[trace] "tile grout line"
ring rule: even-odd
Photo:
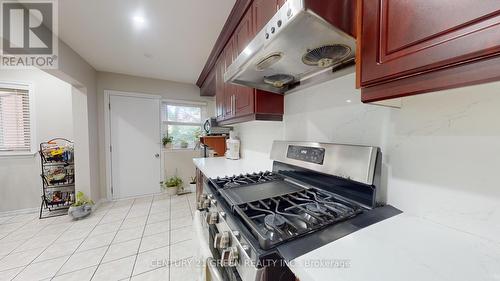
[[[31,239],[34,237],[45,228],[49,226],[47,225],[43,227],[31,237],[26,239],[26,240],[19,245],[17,246],[13,249],[6,255],[4,257],[0,258],[0,261],[5,258],[9,255],[13,253],[16,249],[20,247],[26,243]],[[5,236],[1,239],[3,240],[6,237],[18,230],[27,225],[36,219],[36,216],[34,219],[30,220],[29,220],[17,228],[10,232]],[[13,242],[17,242],[15,241],[10,241]],[[23,252],[22,250],[21,252]]]
[[[134,272],[137,260],[144,236],[145,231],[151,212],[152,205],[154,201],[155,195],[153,195],[149,206],[148,214],[146,219],[146,223],[144,225],[142,234],[140,238],[139,245],[137,249],[133,265],[128,279],[131,279],[133,275],[133,271]]]
[[[112,207],[107,210],[106,212],[92,229],[83,239],[82,241],[72,253],[65,261],[52,277],[50,280],[52,280],[56,277],[59,272],[68,261],[76,252],[80,247],[86,240],[92,232],[108,213],[114,207],[115,203],[113,203]]]
[[[10,280],[13,280],[20,274],[29,266],[39,257],[52,245],[67,231],[72,227],[72,225],[68,227],[62,232],[62,233],[58,235],[56,239],[53,241],[41,252],[29,263],[19,272]],[[40,262],[43,262],[55,259],[64,257],[63,255],[62,257],[58,257],[51,259],[46,260]],[[45,227],[41,229],[43,230]],[[47,225],[46,227],[48,227]]]
[[[135,198],[128,210],[118,229],[115,233],[112,240],[111,240],[109,245],[108,245],[104,254],[101,258],[97,265],[97,266],[92,275],[90,279],[91,280],[94,278],[95,274],[99,268],[105,256],[109,250],[120,229],[127,217],[130,212],[136,201],[136,199]]]

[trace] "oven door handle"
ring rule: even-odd
[[[212,257],[208,257],[210,258],[207,258],[206,263],[207,270],[209,271],[207,275],[206,281],[223,281],[223,279],[222,275],[219,270],[215,265],[217,263]]]

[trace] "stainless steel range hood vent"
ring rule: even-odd
[[[225,81],[232,83],[277,93],[288,93],[353,72],[353,67],[347,67],[354,63],[356,45],[355,39],[319,16],[313,11],[307,7],[307,1],[301,0],[288,0],[228,68],[224,75]]]

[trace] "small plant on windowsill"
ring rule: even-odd
[[[171,196],[176,195],[178,191],[179,187],[182,187],[183,182],[181,178],[177,176],[172,176],[165,181],[162,186],[165,191],[166,189],[167,194]]]
[[[189,143],[185,140],[182,140],[180,143],[180,147],[184,149],[188,148]]]
[[[164,136],[162,139],[162,142],[165,149],[171,149],[173,138],[168,136]]]
[[[92,207],[95,203],[84,194],[83,192],[79,191],[76,195],[76,199],[74,203],[69,207],[68,214],[75,219],[81,219],[88,216],[92,211]]]

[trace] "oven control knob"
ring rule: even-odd
[[[219,219],[219,216],[217,212],[209,212],[207,215],[206,220],[207,224],[212,225],[217,224]]]
[[[230,235],[228,231],[224,231],[221,233],[217,233],[214,238],[214,248],[219,249],[224,249],[228,247],[230,243]]]
[[[217,206],[217,201],[215,199],[211,199],[210,204],[214,206]]]
[[[197,203],[197,209],[199,210],[206,209],[210,207],[210,200],[208,199],[206,194],[202,194],[199,199]]]
[[[211,194],[209,196],[208,194],[208,199],[213,199],[214,196]]]
[[[210,204],[210,200],[208,199],[206,199],[204,200],[202,205],[204,209],[206,209],[210,207],[211,206]]]
[[[233,234],[236,239],[240,239],[240,232],[238,231],[233,231]]]
[[[226,217],[226,213],[224,212],[220,212],[220,216],[221,218],[225,218]]]
[[[235,247],[230,247],[222,251],[221,256],[221,262],[222,266],[227,267],[232,267],[236,266],[238,261],[239,257],[238,249]]]

